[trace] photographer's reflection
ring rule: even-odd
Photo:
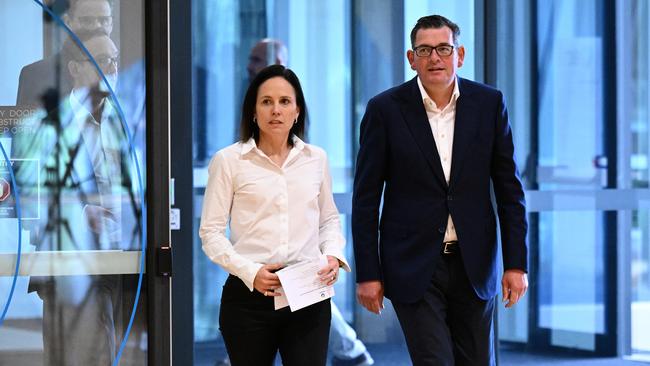
[[[20,73],[17,96],[16,105],[29,105],[39,107],[43,106],[42,98],[49,91],[53,92],[61,99],[65,98],[73,87],[73,81],[68,73],[67,66],[62,58],[62,52],[58,52],[48,57],[23,67]],[[62,18],[67,27],[76,34],[80,32],[99,32],[109,36],[113,29],[112,0],[68,0],[68,9]]]
[[[128,143],[112,100],[108,97],[107,88],[94,64],[73,41],[67,40],[61,54],[73,88],[56,110],[44,111],[38,115],[42,118],[26,121],[34,133],[17,136],[15,142],[14,157],[41,160],[40,170],[16,170],[16,176],[23,194],[28,200],[40,195],[40,218],[35,226],[30,228],[32,235],[31,242],[39,251],[87,251],[124,249],[125,243],[132,242],[121,233],[130,235],[134,230],[122,227],[122,197],[132,196],[128,165]],[[122,292],[123,277],[119,275],[76,275],[31,277],[30,291],[36,290],[43,301],[43,329],[44,359],[46,365],[109,365],[113,362],[123,330],[114,323],[121,324],[123,303]],[[79,37],[113,87],[117,79],[118,63],[118,51],[114,43],[103,31],[78,32]],[[89,264],[87,270],[92,274],[93,266]]]

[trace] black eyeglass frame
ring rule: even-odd
[[[413,50],[414,54],[419,57],[430,57],[434,49],[436,53],[439,57],[448,57],[452,55],[455,48],[457,48],[453,45],[447,44],[441,44],[436,46],[422,45],[414,47]],[[447,52],[444,51],[442,52],[440,51],[446,49],[450,50]]]

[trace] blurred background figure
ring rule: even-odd
[[[249,83],[264,67],[275,64],[286,66],[288,58],[288,49],[281,41],[269,38],[265,38],[257,42],[250,51],[249,62],[247,66],[247,69],[249,77]]]

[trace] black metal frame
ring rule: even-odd
[[[193,365],[194,334],[193,287],[193,242],[194,222],[192,148],[193,135],[192,130],[192,22],[191,1],[170,1],[170,8],[170,49],[170,83],[171,117],[170,128],[171,150],[171,175],[175,183],[173,207],[180,210],[180,230],[171,230],[171,240],[173,272],[172,279],[172,327],[173,331],[172,346],[172,365]]]
[[[605,334],[596,336],[596,353],[613,357],[617,355],[618,341],[617,295],[618,283],[617,279],[618,265],[617,237],[618,229],[618,211],[606,211],[604,215],[604,242],[605,288],[604,295],[605,317]],[[616,57],[603,53],[603,87],[604,91],[603,106],[604,129],[603,140],[604,152],[608,162],[607,171],[607,189],[617,189],[618,136],[617,119],[617,87]],[[598,14],[603,26],[601,30],[603,50],[610,45],[616,44],[616,1],[604,1]]]
[[[168,80],[168,1],[146,0],[145,5],[146,92],[147,142],[147,255],[146,266],[147,270],[146,283],[148,342],[148,364],[154,366],[167,366],[171,364],[171,348],[170,299],[171,290],[169,277],[157,276],[156,252],[160,247],[169,246],[170,242],[169,223],[169,168],[168,159],[169,155]]]

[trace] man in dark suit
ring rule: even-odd
[[[67,97],[73,86],[73,81],[68,72],[66,61],[61,58],[62,53],[58,52],[50,56],[23,67],[20,74],[16,105],[29,105],[42,108],[42,98],[49,91],[55,92],[60,101]],[[63,17],[64,22],[74,33],[83,32],[100,32],[108,36],[111,34],[113,25],[112,10],[112,0],[68,0],[69,7]]]
[[[497,246],[496,221],[491,194],[492,184],[500,226],[504,271],[502,280],[503,300],[509,308],[523,296],[527,288],[527,227],[523,189],[515,165],[513,141],[503,96],[498,90],[456,76],[456,70],[463,65],[465,50],[458,43],[459,27],[442,16],[435,15],[420,18],[411,32],[412,50],[407,51],[407,59],[418,77],[382,93],[370,100],[361,124],[360,143],[354,186],[352,224],[357,276],[357,295],[359,302],[371,312],[379,313],[383,306],[383,296],[391,299],[404,333],[411,358],[415,365],[494,365],[492,321],[497,285]]]

